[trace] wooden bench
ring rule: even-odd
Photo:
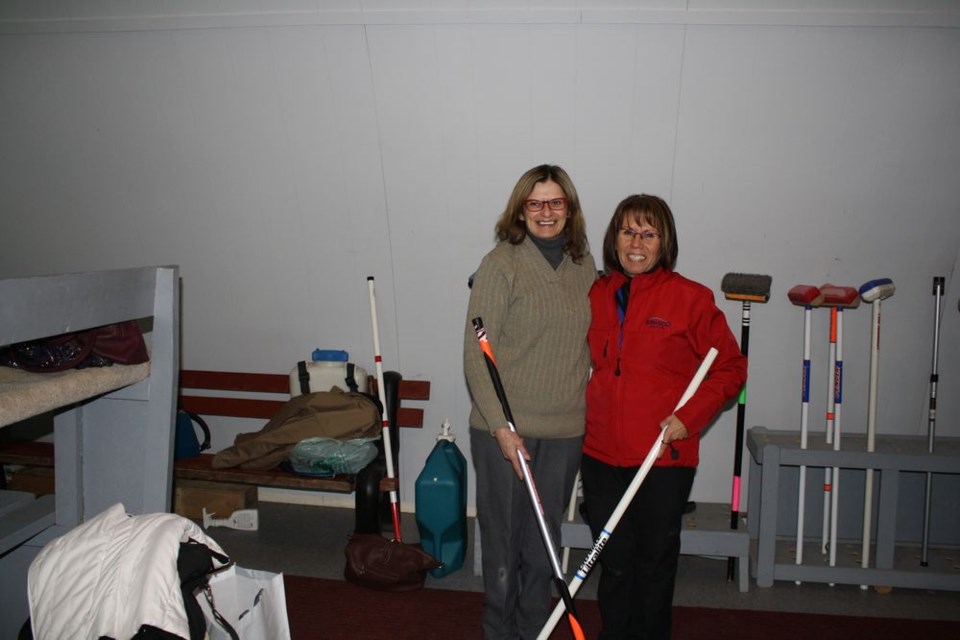
[[[174,481],[191,480],[266,487],[356,494],[356,532],[379,533],[387,505],[386,493],[397,488],[396,480],[387,479],[381,440],[379,457],[354,476],[337,476],[330,478],[302,476],[279,469],[265,471],[234,468],[212,469],[213,454],[201,454],[195,457],[175,460],[173,473]],[[289,375],[283,374],[243,373],[214,371],[180,370],[180,408],[205,416],[240,417],[266,420],[272,417],[289,398]],[[423,409],[403,406],[403,401],[425,401],[429,399],[430,381],[404,381],[396,372],[385,372],[384,378],[389,410],[387,417],[390,429],[394,460],[398,460],[400,427],[421,428],[423,424]],[[54,467],[54,449],[52,443],[36,442],[0,442],[0,463],[41,467]],[[375,381],[371,381],[371,391],[376,394]]]
[[[214,455],[208,454],[176,460],[174,464],[174,480],[195,480],[279,488],[345,493],[355,493],[355,531],[379,534],[387,502],[386,494],[397,489],[396,481],[386,477],[386,468],[381,441],[378,457],[356,475],[325,478],[298,475],[281,469],[267,470],[248,470],[237,468],[215,469],[210,466]],[[213,416],[270,419],[289,399],[289,375],[283,374],[241,373],[212,371],[180,370],[180,407],[202,416]],[[423,409],[402,406],[403,401],[429,400],[430,383],[426,381],[405,381],[397,372],[384,372],[384,383],[394,460],[399,459],[399,427],[421,428],[423,424]],[[370,381],[371,391],[376,394],[375,381]],[[267,393],[279,397],[263,398]],[[225,392],[212,395],[210,391]]]

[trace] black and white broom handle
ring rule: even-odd
[[[574,597],[598,559],[600,554],[658,457],[663,444],[661,431],[612,514],[608,519],[595,543],[569,584],[570,595]],[[716,348],[711,347],[677,404],[674,413],[686,404],[698,389],[717,356],[718,352]],[[559,603],[537,637],[537,640],[548,640],[563,611]]]
[[[738,396],[735,439],[736,441],[734,465],[731,492],[730,529],[734,530],[738,529],[740,506],[742,470],[743,446],[745,434],[745,412],[747,387],[745,382]],[[740,352],[744,357],[748,356],[749,346],[751,302],[745,299],[742,303]],[[733,580],[736,561],[734,557],[728,557],[727,568],[727,581]]]
[[[545,517],[543,506],[528,464],[518,449],[516,453],[530,500],[550,562],[561,598],[561,605],[566,610],[575,638],[584,638],[576,617],[572,596],[565,582],[562,570],[559,563],[556,547],[552,539]],[[496,364],[491,345],[487,337],[482,318],[478,317],[471,320],[495,391],[510,430],[517,434],[515,422]]]

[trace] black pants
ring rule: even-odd
[[[671,635],[671,611],[680,547],[681,517],[693,483],[695,469],[686,467],[653,467],[600,554],[601,573],[598,588],[598,601],[602,622],[601,640],[669,640]],[[595,540],[634,477],[638,467],[614,467],[584,455],[580,465],[586,514]]]

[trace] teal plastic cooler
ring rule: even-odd
[[[461,568],[464,562],[467,540],[466,504],[467,500],[466,461],[454,442],[455,438],[450,432],[449,421],[445,421],[437,442],[415,483],[415,501],[416,519],[423,549],[437,560],[443,563],[442,567],[428,571],[436,579]]]

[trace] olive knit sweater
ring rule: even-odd
[[[464,341],[464,370],[472,401],[470,427],[491,432],[507,425],[478,344],[472,319],[482,317],[519,435],[538,438],[565,438],[582,436],[585,428],[585,390],[589,375],[590,357],[586,339],[591,317],[588,292],[596,277],[595,261],[588,252],[578,265],[566,254],[557,269],[552,268],[536,245],[527,239],[518,245],[502,242],[486,255],[475,275],[468,308]]]

